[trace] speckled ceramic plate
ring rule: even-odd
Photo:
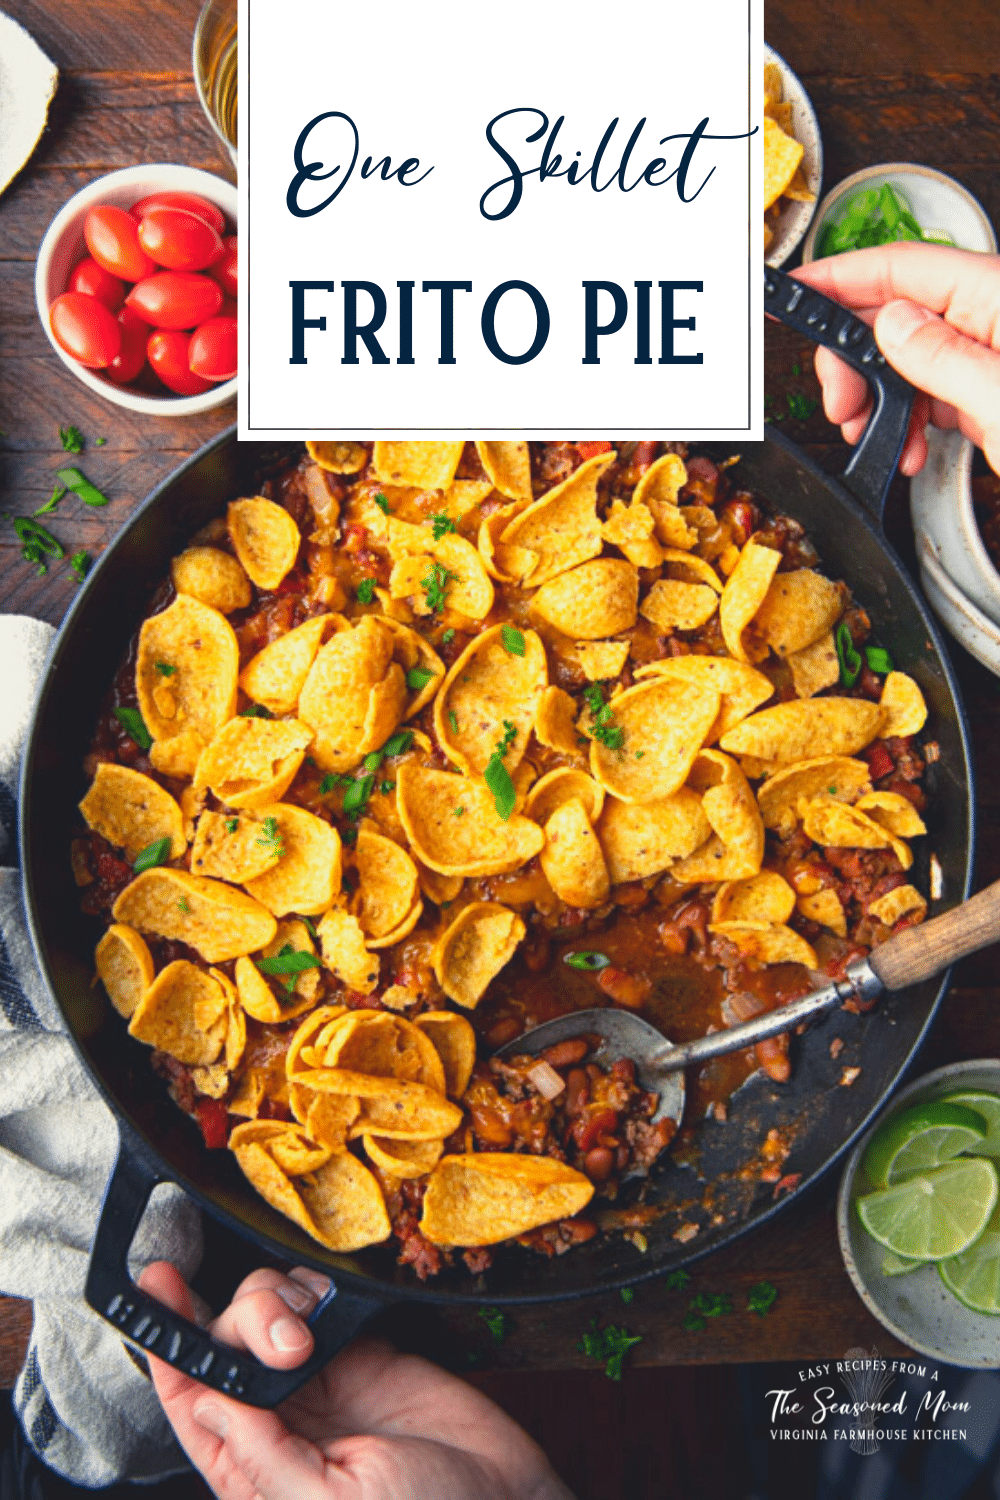
[[[886,1119],[905,1105],[936,1099],[960,1089],[977,1089],[1000,1094],[1000,1059],[959,1062],[927,1074],[901,1090],[853,1150],[843,1171],[838,1200],[838,1233],[844,1264],[857,1292],[874,1317],[902,1342],[920,1354],[963,1368],[1000,1369],[1000,1318],[974,1312],[963,1306],[946,1288],[932,1264],[903,1276],[887,1277],[880,1272],[884,1249],[865,1232],[853,1207],[856,1196],[871,1189],[860,1170],[860,1161],[872,1135]]]
[[[821,189],[823,170],[823,151],[818,119],[808,95],[800,80],[780,55],[764,43],[764,63],[776,63],[781,73],[784,97],[792,106],[792,133],[803,146],[802,166],[808,187],[816,196],[813,202],[787,202],[778,220],[774,239],[765,254],[765,261],[768,266],[779,267],[785,263],[803,240],[815,213]]]

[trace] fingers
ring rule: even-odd
[[[853,310],[877,308],[904,298],[941,316],[966,335],[988,346],[1000,347],[1000,258],[929,244],[897,243],[824,258],[797,269],[793,275]]]
[[[842,425],[855,419],[871,408],[870,389],[865,378],[830,351],[821,346],[816,349],[814,359],[815,371],[822,387],[824,410],[828,420],[837,425]]]
[[[225,1343],[248,1350],[272,1368],[291,1369],[304,1362],[313,1349],[314,1339],[304,1320],[311,1312],[319,1299],[316,1291],[300,1277],[290,1278],[273,1271],[258,1271],[245,1281],[231,1304],[212,1325],[213,1334]]]
[[[321,1450],[307,1440],[289,1432],[277,1414],[247,1407],[220,1395],[203,1393],[193,1404],[190,1415],[192,1430],[201,1434],[202,1443],[215,1445],[210,1467],[202,1471],[219,1492],[255,1500],[336,1500],[349,1492],[349,1482],[328,1464]]]

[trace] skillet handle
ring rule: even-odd
[[[203,1384],[255,1407],[274,1408],[304,1384],[359,1332],[367,1321],[385,1308],[385,1302],[340,1289],[334,1284],[308,1320],[315,1342],[314,1352],[306,1363],[290,1371],[271,1370],[247,1351],[237,1350],[214,1339],[210,1333],[177,1314],[136,1286],[128,1272],[128,1251],[153,1188],[165,1178],[143,1158],[121,1127],[119,1153],[106,1191],[91,1255],[85,1291],[86,1302],[143,1352],[153,1354]]]
[[[915,391],[912,386],[888,364],[868,326],[848,310],[779,269],[766,267],[764,281],[764,311],[815,343],[833,351],[866,379],[872,389],[874,407],[871,419],[839,480],[881,526],[886,495],[906,438]]]

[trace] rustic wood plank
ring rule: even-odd
[[[28,29],[60,68],[125,69],[141,76],[154,63],[157,71],[168,70],[189,75],[193,32],[201,6],[201,0],[129,0],[109,4],[107,0],[6,0],[5,10]]]
[[[0,1391],[12,1388],[22,1364],[32,1326],[32,1304],[27,1300],[0,1296]]]
[[[963,73],[985,76],[996,71],[996,50],[987,39],[997,37],[997,13],[993,0],[961,0],[961,4],[943,7],[935,0],[824,0],[765,0],[765,37],[811,88],[814,77],[840,76],[855,83],[873,75]],[[888,151],[872,160],[900,160]]]

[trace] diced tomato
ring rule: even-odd
[[[612,446],[610,441],[587,441],[577,443],[576,446],[582,460],[587,460],[597,455],[609,452]]]
[[[890,774],[894,768],[894,763],[884,742],[876,741],[864,752],[868,763],[872,780],[876,781]]]
[[[207,1149],[223,1149],[227,1146],[228,1136],[228,1115],[224,1101],[202,1097],[196,1103],[196,1117],[204,1139]]]

